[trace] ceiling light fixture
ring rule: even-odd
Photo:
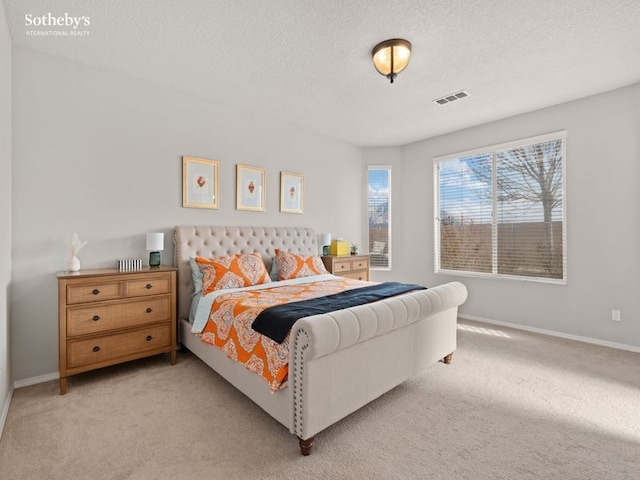
[[[374,65],[377,71],[388,78],[392,84],[398,74],[407,67],[410,57],[412,46],[409,41],[402,39],[392,39],[381,42],[372,49],[372,56]]]

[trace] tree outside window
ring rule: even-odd
[[[486,275],[503,275],[564,282],[566,278],[566,246],[564,214],[564,175],[565,137],[563,133],[536,138],[458,156],[441,157],[434,162],[436,178],[436,271],[450,271]]]

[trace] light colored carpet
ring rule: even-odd
[[[588,479],[611,480],[640,478],[640,355],[466,321],[459,328],[459,346],[451,365],[437,364],[317,436],[312,455],[302,458],[293,435],[190,354],[182,354],[174,367],[162,356],[72,377],[68,394],[60,397],[56,381],[16,390],[0,444],[0,479],[13,479],[409,479]]]

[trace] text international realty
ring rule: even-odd
[[[24,33],[29,36],[88,36],[90,32],[89,31],[63,30],[59,31],[43,30],[44,31],[38,30],[28,30]]]

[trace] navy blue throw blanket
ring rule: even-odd
[[[326,313],[373,302],[405,293],[427,288],[419,285],[394,282],[386,282],[378,284],[349,290],[330,295],[269,307],[262,311],[256,318],[252,324],[253,329],[279,343],[283,342],[291,328],[297,320],[304,317]]]

